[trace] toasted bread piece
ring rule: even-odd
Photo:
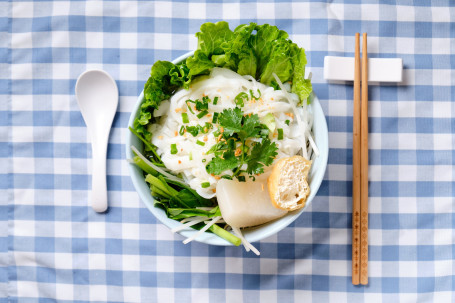
[[[307,179],[312,162],[301,156],[291,156],[293,157],[282,158],[275,163],[271,174],[268,179],[268,188],[270,197],[273,204],[276,208],[291,211],[304,207],[306,200],[310,193],[310,188]]]

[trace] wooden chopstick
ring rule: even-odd
[[[359,33],[356,33],[355,38],[355,59],[354,82],[353,134],[353,176],[352,209],[352,284],[358,285],[360,280],[360,214],[361,208],[360,201],[361,189],[360,191],[361,173],[361,158],[360,154],[361,126],[360,112],[361,108],[360,97],[360,50]]]
[[[364,285],[368,284],[368,132],[368,66],[367,43],[367,34],[363,32],[362,51],[362,78],[361,113],[361,141],[360,160],[361,164],[360,173],[361,177],[360,186],[360,197],[361,225],[360,229],[361,233],[360,238],[360,283]]]

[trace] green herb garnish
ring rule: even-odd
[[[225,141],[221,141],[210,148],[209,152],[215,153],[215,157],[211,161],[206,167],[207,172],[213,174],[218,175],[227,170],[233,170],[233,176],[238,176],[242,173],[241,168],[243,164],[247,164],[247,168],[246,172],[251,175],[263,173],[263,167],[272,164],[274,158],[277,154],[277,147],[275,143],[271,143],[268,138],[263,138],[261,142],[255,143],[251,148],[246,143],[247,139],[254,138],[260,138],[263,130],[268,128],[265,125],[261,124],[258,115],[244,115],[241,109],[237,107],[233,109],[225,109],[218,117],[219,126],[223,128],[223,136]]]
[[[212,123],[216,123],[217,121],[217,119],[219,114],[216,112],[213,114]]]
[[[177,154],[178,152],[176,145],[177,144],[171,144],[171,152],[170,150],[171,154]]]
[[[208,111],[206,110],[204,110],[198,114],[197,117],[197,118],[201,119],[203,117],[208,114]]]
[[[279,128],[277,129],[278,133],[278,140],[283,140],[283,129],[281,128]]]
[[[188,114],[186,113],[182,113],[182,122],[186,124],[186,123],[190,123],[189,122]]]
[[[243,107],[246,101],[247,102],[249,99],[249,97],[247,93],[243,92],[241,92],[236,96],[234,100],[236,105],[240,107]]]

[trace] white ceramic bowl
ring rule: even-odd
[[[259,226],[248,228],[243,230],[244,235],[249,242],[253,242],[258,241],[274,234],[283,229],[299,217],[301,213],[307,209],[311,204],[322,182],[325,173],[328,157],[328,131],[325,117],[318,99],[313,93],[310,106],[314,114],[314,124],[313,128],[314,138],[321,154],[314,161],[309,176],[309,181],[311,192],[304,208],[290,213],[279,219]],[[151,195],[149,187],[145,181],[142,170],[133,164],[130,164],[130,173],[134,186],[140,197],[147,207],[154,215],[157,219],[168,227],[173,228],[180,225],[180,223],[167,217],[164,211],[160,208],[154,207],[154,200]],[[130,147],[133,145],[141,151],[144,148],[142,142],[129,131],[127,131],[126,144],[126,156],[128,160],[134,157]],[[221,238],[211,233],[205,233],[195,240],[197,241],[214,245],[228,246],[232,244]],[[128,125],[132,127],[134,120],[140,111],[140,106],[145,98],[142,91],[131,114]],[[172,61],[174,65],[181,62],[194,53],[190,52]],[[197,231],[189,229],[179,232],[183,237],[189,237]]]

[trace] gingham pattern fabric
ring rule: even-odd
[[[367,302],[454,302],[455,279],[454,214],[455,50],[455,7],[451,1],[384,1],[380,4],[370,0],[292,2],[286,1],[228,1],[224,3],[182,0],[153,2],[0,1],[0,292],[1,302],[96,301],[125,302]],[[127,120],[154,62],[160,59],[170,60],[196,47],[195,33],[205,21],[228,20],[232,27],[249,21],[274,24],[289,33],[294,41],[307,50],[308,68],[313,74],[314,90],[320,99],[328,121],[330,150],[328,167],[323,183],[310,209],[290,226],[277,234],[255,244],[261,252],[260,258],[236,247],[217,247],[199,243],[181,244],[182,236],[174,235],[145,208],[132,186],[125,157],[125,139]],[[351,285],[352,85],[329,84],[323,78],[323,58],[327,55],[353,56],[355,32],[368,32],[369,57],[401,57],[404,63],[404,80],[402,84],[370,85],[370,217],[369,286]],[[116,79],[120,94],[120,102],[110,136],[107,162],[109,213],[96,214],[88,204],[91,181],[91,151],[84,122],[77,106],[74,90],[77,77],[88,68],[103,68]]]

